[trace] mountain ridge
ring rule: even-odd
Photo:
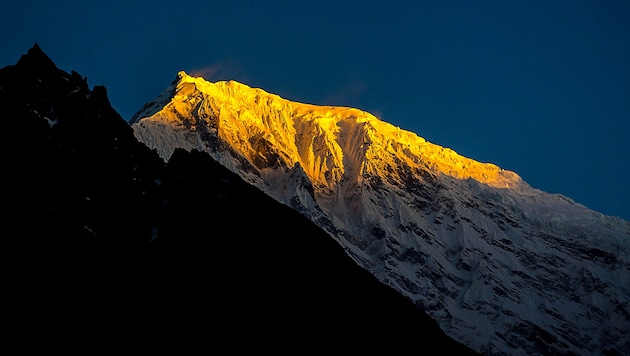
[[[343,135],[343,124],[351,129],[362,124],[367,126],[366,130],[370,130],[396,137],[389,140],[406,146],[394,149],[413,151],[408,163],[419,156],[432,157],[432,163],[443,173],[452,175],[458,178],[472,177],[487,184],[513,188],[522,183],[522,179],[513,172],[507,171],[489,163],[481,163],[458,154],[452,150],[431,143],[409,131],[403,130],[377,118],[371,114],[356,108],[331,106],[323,106],[294,102],[258,88],[252,88],[244,84],[233,81],[220,81],[216,83],[207,82],[201,77],[192,77],[181,70],[169,87],[155,100],[149,103],[128,121],[133,125],[141,118],[150,117],[167,105],[171,95],[174,100],[170,103],[171,109],[179,115],[191,114],[179,111],[186,107],[178,103],[194,100],[203,100],[198,97],[205,95],[218,101],[229,102],[235,97],[242,96],[239,100],[263,101],[260,110],[267,109],[290,112],[289,117],[262,117],[262,122],[255,112],[241,120],[252,120],[261,131],[266,130],[267,138],[275,144],[287,141],[286,137],[274,138],[274,134],[286,132],[296,125],[307,125],[307,128],[300,128],[300,132],[307,132],[311,129],[323,131],[326,135],[325,139],[334,144],[335,135]],[[315,164],[305,156],[315,152],[302,152],[307,148],[300,142],[294,142],[295,147],[285,147],[286,158],[300,163],[303,168]],[[320,176],[318,168],[328,167],[312,167],[308,175],[317,182],[325,184],[326,179]],[[337,156],[342,156],[344,152],[340,147],[335,147],[330,149]],[[293,126],[290,122],[280,123],[273,119],[289,120],[294,119]],[[251,161],[256,152],[250,152],[245,154]],[[333,162],[338,168],[343,169],[343,162]],[[196,110],[209,110],[205,106]],[[168,154],[164,153],[163,159],[168,159]],[[350,130],[349,134],[361,135]],[[267,125],[277,125],[277,127],[263,127]],[[340,157],[333,158],[339,161]]]
[[[559,194],[550,194],[531,187],[516,174],[491,164],[474,161],[380,120],[358,109],[296,103],[234,81],[212,83],[180,73],[165,91],[130,120],[135,136],[166,159],[175,148],[208,152],[216,160],[279,201],[303,213],[337,240],[357,263],[425,309],[448,334],[484,354],[502,354],[623,352],[630,344],[625,331],[630,329],[630,222],[598,213]]]

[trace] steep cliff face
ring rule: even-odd
[[[267,194],[301,212],[329,233],[357,263],[425,309],[449,335],[483,354],[561,354],[626,353],[630,345],[630,222],[596,213],[564,196],[551,194],[532,188],[515,173],[488,163],[477,162],[353,108],[318,106],[294,102],[236,82],[209,82],[180,72],[170,86],[130,120],[136,137],[168,160],[176,148],[203,150]]]

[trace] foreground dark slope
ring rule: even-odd
[[[7,336],[25,349],[111,349],[166,350],[163,348],[206,350],[229,346],[234,353],[241,349],[309,351],[342,347],[371,351],[434,350],[464,354],[472,352],[444,335],[434,322],[406,299],[356,265],[330,237],[297,212],[276,202],[201,152],[177,151],[165,166],[155,153],[136,141],[128,124],[111,107],[104,87],[89,89],[85,77],[60,70],[36,45],[14,65],[0,69],[0,105],[3,109],[3,121],[7,210],[2,251],[9,264],[5,286],[9,316],[5,321],[11,333]]]

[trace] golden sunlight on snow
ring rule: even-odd
[[[228,142],[253,164],[261,167],[278,162],[269,162],[270,157],[289,167],[299,163],[316,186],[332,188],[343,180],[355,180],[372,167],[397,167],[402,159],[409,167],[428,170],[436,174],[441,173],[460,179],[472,178],[487,185],[503,188],[515,188],[521,181],[520,176],[489,163],[483,163],[461,156],[452,150],[429,142],[415,134],[380,120],[371,114],[355,108],[312,105],[287,100],[277,95],[233,81],[209,82],[200,77],[192,77],[180,71],[175,96],[159,116],[173,122],[194,114],[206,123],[213,120],[217,135]]]

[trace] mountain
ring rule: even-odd
[[[235,81],[221,81],[214,83],[179,72],[173,82],[130,120],[135,136],[167,161],[180,149],[204,152],[270,196],[297,211],[323,229],[360,266],[426,311],[448,335],[482,354],[514,355],[551,354],[629,354],[630,340],[630,222],[596,212],[561,195],[551,194],[531,187],[516,174],[489,163],[483,163],[461,156],[452,150],[431,143],[416,134],[391,125],[360,109],[342,107],[320,106],[294,102]]]
[[[401,353],[410,349],[472,355],[477,353],[446,336],[431,318],[409,300],[356,264],[328,234],[300,213],[268,196],[201,151],[174,149],[167,162],[135,138],[132,128],[111,106],[104,86],[89,88],[86,78],[75,72],[61,71],[36,43],[15,65],[0,68],[0,103],[4,132],[5,213],[2,246],[5,268],[3,284],[5,339],[19,351],[121,351],[190,353],[218,350],[300,352],[302,348],[311,351],[336,351]]]

